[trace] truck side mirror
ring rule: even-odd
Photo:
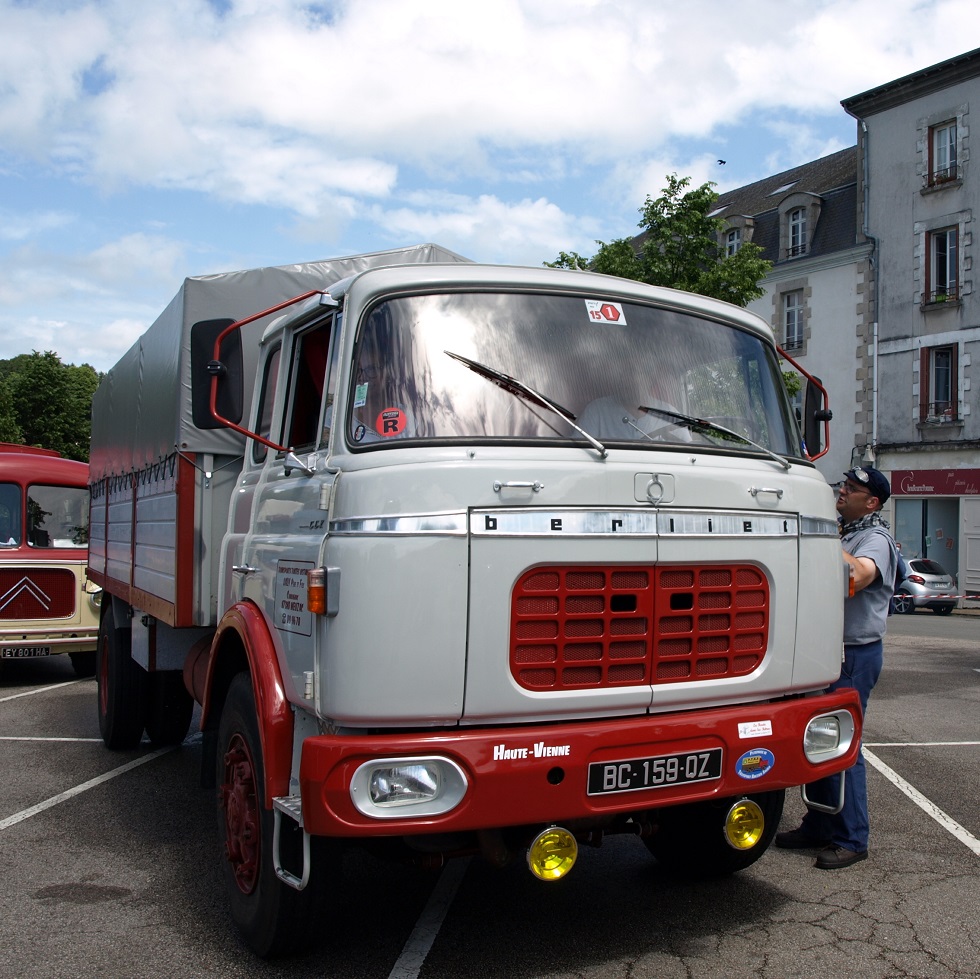
[[[808,455],[812,460],[822,453],[824,445],[824,430],[834,415],[829,407],[826,389],[822,385],[818,377],[808,377],[805,391],[803,421],[804,438]]]
[[[190,332],[192,420],[195,426],[201,429],[212,429],[224,427],[210,412],[210,397],[212,377],[218,374],[217,409],[221,416],[236,423],[241,423],[244,409],[244,373],[240,330],[233,331],[222,340],[219,359],[214,360],[214,344],[221,332],[234,323],[233,319],[216,319],[194,323]]]

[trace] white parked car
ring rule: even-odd
[[[899,586],[893,599],[894,611],[898,613],[912,613],[918,608],[929,608],[938,614],[947,615],[957,606],[957,587],[955,577],[946,572],[940,564],[930,559],[917,558],[908,561],[908,575]]]

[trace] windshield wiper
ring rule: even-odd
[[[607,457],[607,450],[598,440],[576,424],[576,416],[568,409],[549,399],[527,384],[501,371],[445,349],[444,353],[509,393],[553,412],[561,417],[586,439],[599,453],[602,458]]]
[[[732,438],[749,445],[764,453],[788,471],[791,467],[791,463],[783,457],[766,447],[756,442],[744,435],[717,423],[663,408],[640,405],[639,410],[664,417],[678,422],[698,434],[714,432],[723,436]]]

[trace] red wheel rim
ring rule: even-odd
[[[257,800],[255,770],[250,751],[244,738],[236,733],[230,740],[224,759],[224,777],[221,787],[221,802],[224,814],[226,856],[231,865],[237,887],[245,894],[251,894],[257,885],[260,865],[260,812]]]

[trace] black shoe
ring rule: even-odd
[[[830,840],[816,838],[806,833],[802,826],[793,830],[777,833],[775,839],[775,845],[780,848],[789,849],[820,849],[828,846]]]
[[[854,851],[841,846],[831,845],[820,851],[814,864],[816,868],[826,870],[841,869],[868,858],[868,851]]]

